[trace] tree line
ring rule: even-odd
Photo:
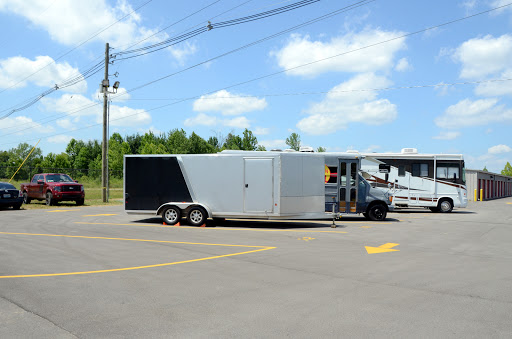
[[[252,131],[245,129],[240,136],[231,132],[226,136],[219,135],[210,137],[206,140],[193,132],[189,135],[182,129],[176,129],[157,135],[152,132],[129,135],[123,138],[119,133],[113,133],[108,142],[108,168],[111,177],[123,178],[123,155],[128,154],[194,154],[215,153],[226,149],[233,150],[266,151],[265,147],[258,144],[257,138]],[[63,153],[49,153],[44,157],[42,151],[38,146],[32,151],[33,145],[24,142],[7,151],[0,151],[0,178],[11,178],[16,171],[30,153],[28,158],[14,178],[18,180],[29,180],[33,174],[45,172],[65,172],[69,174],[75,179],[86,176],[90,178],[101,178],[102,154],[101,143],[97,140],[91,140],[87,141],[71,139]],[[300,149],[300,137],[297,133],[293,133],[285,140],[288,146],[296,150]],[[326,151],[320,147],[317,151]]]

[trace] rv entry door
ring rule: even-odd
[[[338,180],[338,189],[339,213],[356,213],[357,191],[358,189],[359,177],[358,173],[359,169],[359,160],[355,160],[339,159]]]
[[[244,158],[244,212],[266,212],[271,213],[273,210],[274,199],[273,201],[273,158]]]

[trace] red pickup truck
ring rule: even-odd
[[[54,205],[61,201],[76,201],[76,205],[83,205],[85,194],[83,185],[79,184],[66,174],[52,173],[35,174],[30,183],[22,183],[20,190],[23,195],[24,203],[26,204],[30,203],[32,199],[41,200],[45,200],[47,205]]]

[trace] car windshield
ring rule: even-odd
[[[46,176],[46,182],[73,182],[73,181],[68,175],[62,174],[52,174]]]
[[[16,189],[15,186],[11,185],[13,184],[7,183],[0,183],[0,189]]]

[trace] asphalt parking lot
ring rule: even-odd
[[[491,201],[477,202],[448,214],[437,214],[423,209],[389,213],[387,222],[369,222],[362,217],[342,218],[333,229],[328,222],[269,222],[228,220],[218,225],[209,224],[205,227],[164,226],[160,219],[125,214],[121,206],[91,207],[62,206],[46,210],[0,210],[0,338],[74,338],[179,337],[196,338],[219,337],[394,337],[509,338],[512,334],[512,198]]]

